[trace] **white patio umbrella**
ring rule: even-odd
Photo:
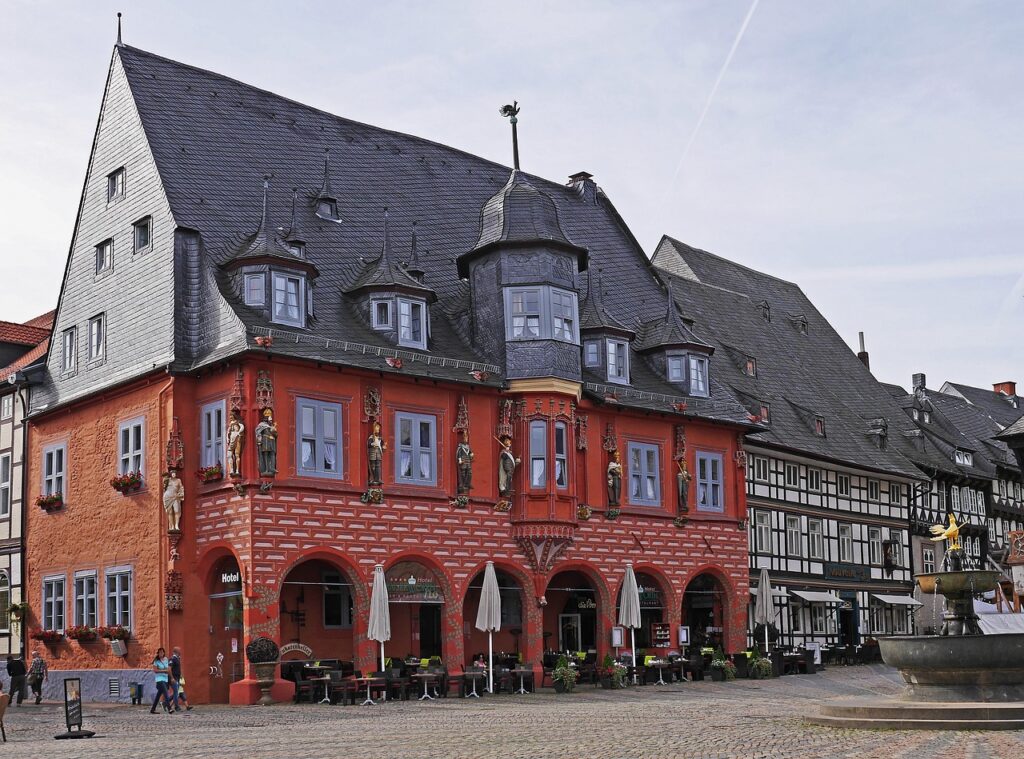
[[[755,625],[760,624],[764,626],[765,632],[765,652],[768,653],[768,641],[769,627],[774,621],[775,613],[771,585],[767,568],[762,568],[755,598],[754,619]]]
[[[501,602],[498,584],[493,562],[489,560],[486,565],[475,625],[477,629],[488,632],[488,692],[493,694],[493,633],[501,629]]]
[[[637,583],[632,564],[627,562],[621,592],[618,625],[630,628],[631,634],[631,646],[634,670],[634,682],[636,677],[635,673],[637,664],[636,660],[635,629],[641,626],[641,618],[639,592]]]
[[[391,630],[389,608],[389,600],[383,565],[377,563],[375,567],[371,598],[369,621],[367,633],[368,639],[380,642],[381,666],[381,671],[385,670],[384,643],[391,638]]]

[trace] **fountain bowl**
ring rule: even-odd
[[[949,597],[960,595],[966,592],[974,594],[990,591],[997,587],[1000,573],[995,571],[987,570],[970,570],[966,571],[925,573],[913,575],[922,592],[926,594],[937,594]]]

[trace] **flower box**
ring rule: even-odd
[[[223,468],[218,464],[200,468],[197,472],[197,477],[201,483],[208,483],[218,481],[223,479]]]
[[[66,629],[65,634],[68,639],[76,640],[81,643],[97,641],[98,637],[97,631],[94,628],[82,625],[73,625]]]
[[[63,507],[63,497],[61,493],[55,493],[47,495],[42,495],[38,496],[35,502],[38,507],[47,512],[59,510]]]
[[[30,638],[41,642],[48,646],[52,646],[61,642],[65,637],[63,633],[55,630],[51,630],[35,629],[30,634]]]
[[[119,625],[113,626],[103,626],[96,628],[97,635],[109,640],[119,640],[126,641],[130,639],[131,635],[130,629]]]
[[[110,480],[111,487],[123,495],[128,495],[139,490],[142,486],[143,480],[141,472],[129,472],[115,477]]]

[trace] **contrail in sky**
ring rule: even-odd
[[[703,110],[687,142],[663,199],[663,204],[672,193],[683,164],[705,120],[717,91],[751,20],[756,10],[760,0],[753,1],[745,17],[709,94]]]

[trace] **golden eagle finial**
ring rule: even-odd
[[[958,541],[959,531],[959,527],[952,513],[948,515],[949,526],[937,525],[930,526],[930,531],[932,534],[931,540],[936,542],[946,540],[947,544],[946,551],[959,550],[961,546]]]

